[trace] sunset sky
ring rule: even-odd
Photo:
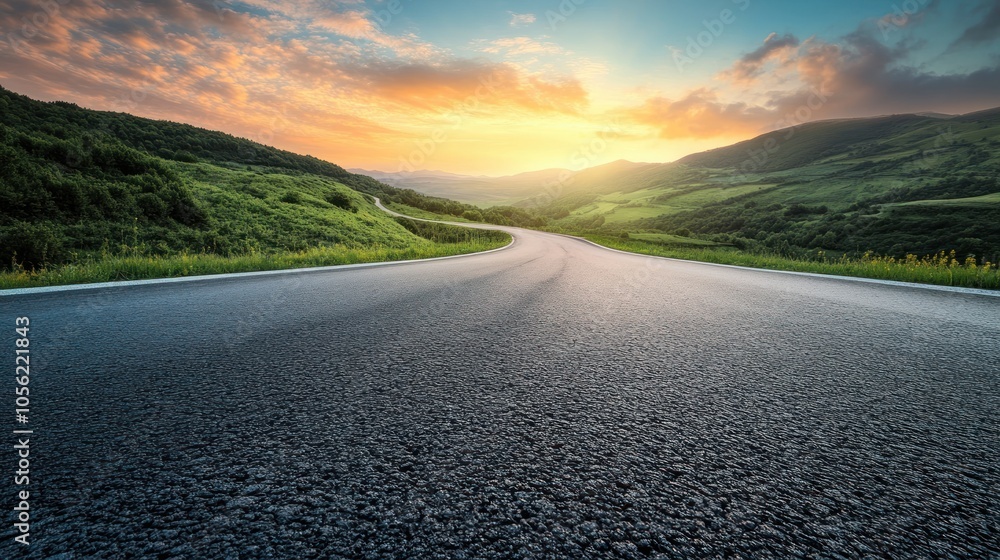
[[[351,167],[382,170],[437,169],[458,173],[500,175],[552,167],[577,169],[621,159],[662,162],[808,120],[926,111],[960,113],[1000,106],[1000,3],[995,0],[847,0],[812,2],[797,0],[602,0],[488,1],[394,0],[214,1],[0,0],[0,85],[38,99],[71,101],[89,108],[120,111],[216,129]]]

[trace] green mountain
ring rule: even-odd
[[[112,254],[168,255],[202,253],[226,256],[281,252],[328,246],[403,248],[450,236],[393,220],[371,205],[370,194],[405,211],[414,209],[492,223],[606,234],[697,245],[721,244],[797,257],[822,252],[858,254],[869,250],[893,256],[950,251],[1000,261],[1000,108],[961,116],[922,114],[808,123],[665,164],[617,162],[576,172],[553,169],[500,178],[468,177],[438,172],[378,175],[379,180],[309,156],[302,156],[225,134],[176,123],[84,109],[70,103],[36,101],[0,88],[0,268],[67,263]],[[407,187],[416,186],[438,196],[429,196]],[[448,198],[479,202],[479,207]]]
[[[484,206],[500,202],[520,207],[543,218],[549,228],[561,231],[636,235],[638,239],[686,240],[690,244],[721,243],[755,251],[778,252],[794,258],[818,252],[861,254],[869,250],[899,258],[909,253],[922,255],[946,251],[998,260],[1000,241],[1000,108],[959,116],[935,114],[905,115],[814,122],[768,133],[747,141],[686,157],[674,163],[637,163],[620,161],[579,171],[551,169],[505,177],[467,177],[429,172],[417,174],[382,173],[378,177],[393,184]]]
[[[599,167],[575,174],[560,197],[539,210],[555,219],[549,225],[569,230],[696,235],[700,238],[747,248],[777,251],[794,256],[810,251],[859,253],[869,250],[896,256],[955,250],[960,254],[997,259],[1000,242],[1000,109],[953,117],[910,115],[816,122],[769,133],[738,144],[685,157],[676,163],[636,165],[611,173]],[[538,199],[525,198],[520,205],[535,206]]]
[[[867,119],[847,119],[806,123],[797,127],[773,132],[726,147],[691,155],[681,159],[678,163],[698,168],[736,169],[742,172],[759,171],[776,171],[805,166],[828,157],[851,152],[860,146],[867,145],[877,148],[870,155],[882,152],[891,145],[881,141],[891,138],[897,139],[904,138],[907,144],[935,136],[934,125],[941,125],[940,120],[916,115],[900,115]]]
[[[177,123],[139,118],[128,114],[92,111],[65,102],[39,102],[0,88],[0,269],[24,267],[29,269],[127,253],[154,257],[184,253],[204,253],[225,256],[294,251],[326,246],[408,248],[431,243],[424,237],[442,238],[442,231],[430,231],[388,217],[360,193],[377,196],[383,200],[436,211],[448,210],[460,214],[473,208],[386,185],[371,178],[347,172],[335,164],[273,148],[226,134]]]

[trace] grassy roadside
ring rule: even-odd
[[[631,239],[588,233],[575,233],[579,236],[604,246],[628,252],[702,262],[743,266],[755,268],[835,275],[981,289],[1000,290],[1000,270],[997,263],[959,261],[954,253],[920,257],[912,255],[907,259],[896,259],[869,254],[860,258],[822,255],[813,260],[794,259],[777,255],[749,253],[732,247],[715,245],[707,241],[664,234],[631,234]],[[455,217],[412,209],[421,218],[449,221]],[[393,204],[395,211],[408,214],[412,208]]]
[[[301,251],[272,254],[250,254],[228,257],[203,253],[158,257],[131,255],[108,256],[68,265],[34,271],[18,270],[0,273],[0,289],[7,289],[74,284],[247,272],[419,259],[474,253],[502,247],[510,242],[509,234],[494,236],[480,236],[457,243],[439,243],[427,242],[404,248],[385,247],[351,248],[340,246],[314,248]]]
[[[131,148],[110,138],[103,139],[78,167],[55,173],[70,142],[0,126],[0,155],[18,168],[0,181],[0,290],[18,288],[242,272],[417,259],[472,253],[502,247],[510,242],[510,236],[502,232],[420,223],[394,217],[375,207],[368,196],[335,179],[291,169],[163,159]]]
[[[921,258],[911,255],[906,259],[894,259],[868,254],[860,258],[834,257],[821,256],[814,260],[796,260],[775,255],[752,254],[729,248],[705,248],[672,246],[638,240],[626,239],[598,235],[584,234],[584,238],[607,247],[635,253],[711,263],[737,265],[757,268],[836,275],[982,289],[1000,289],[1000,271],[995,263],[960,262],[955,257],[954,252]]]

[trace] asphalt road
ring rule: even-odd
[[[607,251],[572,238],[519,230],[513,247],[486,255],[399,265],[69,292],[0,297],[7,408],[14,409],[14,317],[31,318],[30,547],[13,543],[15,435],[6,436],[0,504],[9,513],[0,535],[1,558],[337,558],[935,557],[1000,558],[1000,298],[669,261]]]

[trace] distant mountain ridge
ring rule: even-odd
[[[900,257],[908,253],[924,254],[955,250],[957,255],[984,257],[995,263],[1000,257],[1000,107],[958,116],[902,115],[814,122],[769,133],[729,146],[688,156],[673,163],[642,167],[595,182],[583,171],[569,194],[553,204],[563,212],[556,223],[568,228],[696,234],[745,248],[803,256],[807,250],[853,253],[869,250]]]
[[[530,198],[545,197],[549,198],[577,190],[577,184],[591,186],[601,179],[651,166],[660,166],[665,164],[637,163],[623,160],[613,162],[577,171],[560,168],[553,168],[519,173],[514,175],[496,177],[462,175],[436,171],[390,172],[355,169],[349,170],[373,177],[387,184],[402,188],[412,189],[425,194],[484,206],[516,203]]]
[[[947,115],[934,112],[816,121],[763,134],[751,139],[726,146],[689,155],[670,163],[639,163],[622,160],[581,170],[545,169],[501,177],[472,176],[436,171],[394,172],[354,170],[394,186],[413,189],[427,194],[479,205],[510,204],[533,205],[535,199],[550,197],[554,191],[560,196],[632,190],[666,184],[684,174],[677,166],[689,168],[688,174],[698,169],[730,169],[739,174],[785,171],[864,148],[866,157],[894,153],[902,149],[936,149],[950,142],[948,130],[951,123],[1000,124],[1000,107],[963,115]]]
[[[808,249],[857,253],[869,249],[894,255],[955,250],[961,254],[1000,256],[1000,107],[963,115],[909,114],[812,122],[768,133],[736,144],[689,155],[673,163],[638,163],[620,161],[579,171],[551,169],[498,178],[425,177],[417,181],[400,175],[384,180],[424,192],[486,206],[500,201],[541,212],[550,219],[550,226],[571,231],[691,233],[757,250],[791,253]]]
[[[801,256],[802,251],[860,252],[868,249],[894,255],[955,250],[960,254],[1000,255],[1000,107],[959,116],[905,115],[812,122],[667,163],[639,163],[622,160],[582,170],[546,169],[503,177],[473,177],[440,171],[360,174],[325,161],[273,148],[219,132],[123,114],[87,110],[66,102],[42,103],[0,88],[0,258],[4,262],[50,262],[53,255],[141,246],[148,251],[210,251],[224,254],[376,239],[395,229],[390,237],[401,243],[406,235],[379,213],[360,221],[353,211],[372,212],[371,202],[345,187],[426,212],[506,225],[545,226],[558,231],[699,237],[713,243]],[[295,213],[312,216],[307,229]],[[478,203],[478,208],[454,200]]]
[[[939,128],[947,121],[936,117],[913,115],[894,115],[885,117],[816,121],[772,132],[728,146],[690,155],[680,159],[677,163],[694,167],[713,168],[736,168],[743,172],[764,171],[778,171],[808,164],[826,157],[846,152],[863,143],[874,142],[891,137],[911,133],[919,134],[921,140],[940,134]],[[896,146],[886,145],[887,150]]]

